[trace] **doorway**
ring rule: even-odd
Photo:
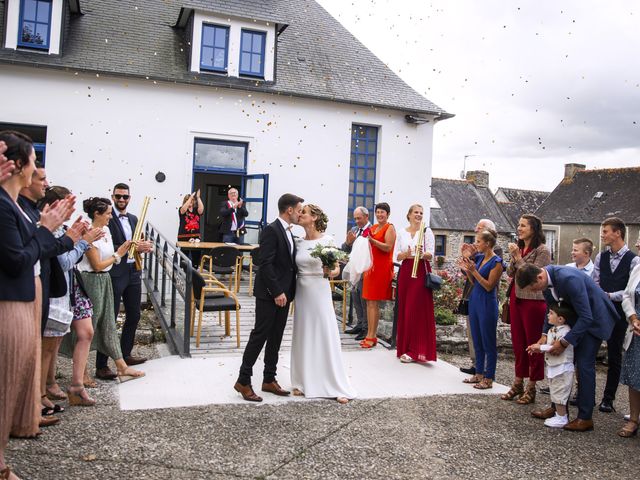
[[[221,223],[220,214],[220,208],[223,202],[227,200],[227,193],[230,188],[235,188],[241,191],[242,175],[205,173],[194,172],[194,191],[201,190],[201,196],[204,206],[204,221],[202,227],[203,241],[208,242],[222,242],[222,236],[219,229]]]

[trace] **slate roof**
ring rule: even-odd
[[[516,189],[500,187],[495,195],[498,201],[500,206],[514,227],[517,225],[522,214],[536,212],[543,202],[549,196],[549,192],[529,190]]]
[[[608,216],[619,216],[626,224],[640,224],[640,167],[627,168],[588,170],[578,171],[572,179],[563,179],[560,183],[547,198],[535,213],[547,224],[599,224]]]
[[[502,210],[489,188],[483,187],[477,187],[471,181],[433,178],[431,186],[431,196],[435,198],[442,208],[430,208],[431,220],[430,225],[432,229],[473,232],[478,221],[483,218],[491,219],[496,225],[498,233],[512,233],[514,229],[509,220]]]
[[[351,34],[314,0],[145,0],[115,2],[107,0],[80,0],[82,15],[71,15],[67,8],[64,41],[60,55],[45,55],[35,52],[0,49],[0,62],[23,65],[129,76],[154,80],[234,88],[321,99],[362,105],[395,109],[410,113],[434,114],[442,119],[453,116],[434,104],[411,88]],[[289,24],[277,39],[276,82],[266,82],[190,72],[188,68],[190,45],[184,29],[174,28],[182,9],[199,7],[214,12]],[[4,36],[4,13],[6,0],[0,0],[0,34]]]

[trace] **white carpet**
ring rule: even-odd
[[[262,403],[246,402],[233,388],[241,362],[241,356],[222,356],[182,359],[177,356],[169,356],[149,361],[138,367],[146,372],[145,377],[119,385],[120,406],[122,410],[135,410],[183,407],[216,404],[250,404],[256,406],[296,401],[311,401],[300,397],[280,397],[259,391],[263,365],[261,356],[254,368],[254,390],[265,399]],[[441,360],[427,364],[401,364],[392,351],[379,347],[369,351],[348,351],[343,353],[348,376],[360,399],[426,396],[448,394],[498,394],[507,392],[507,387],[494,383],[493,389],[481,391],[461,382],[466,376],[455,367]],[[290,352],[282,352],[278,366],[278,381],[283,388],[289,389]]]

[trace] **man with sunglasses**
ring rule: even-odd
[[[136,269],[134,259],[124,256],[122,261],[114,265],[110,272],[114,296],[114,308],[117,318],[120,308],[121,300],[124,304],[125,312],[125,321],[122,329],[121,340],[121,347],[124,360],[130,366],[144,363],[147,358],[131,356],[134,343],[136,330],[140,319],[141,305],[141,272]],[[114,186],[112,197],[114,208],[111,219],[108,225],[112,238],[115,251],[127,240],[132,239],[139,219],[126,211],[131,198],[128,185],[120,182]],[[108,356],[98,352],[96,359],[96,377],[105,380],[115,379],[117,375],[108,368]],[[145,253],[152,250],[152,243],[147,241],[139,241],[135,250],[140,253]]]

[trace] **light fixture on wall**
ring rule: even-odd
[[[159,171],[155,176],[156,181],[160,183],[164,182],[166,180],[166,176],[163,172]]]
[[[417,115],[407,114],[405,117],[406,122],[412,124],[424,124],[429,122],[430,121],[428,118]]]

